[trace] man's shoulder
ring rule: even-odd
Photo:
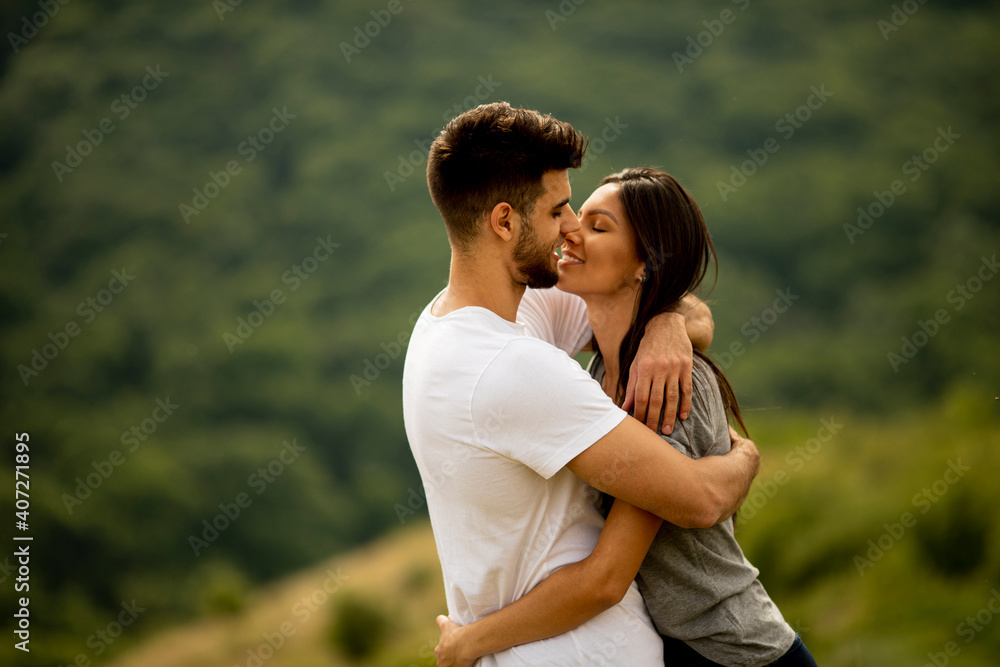
[[[497,359],[512,366],[518,366],[523,370],[531,372],[533,365],[537,364],[582,370],[579,365],[565,352],[547,342],[526,334],[509,337],[497,354]]]
[[[565,352],[545,341],[530,335],[523,325],[504,320],[490,311],[479,308],[463,308],[444,317],[434,317],[425,312],[421,317],[412,335],[407,353],[434,360],[432,365],[441,373],[457,367],[469,372],[476,368],[484,372],[491,369],[493,376],[514,377],[521,375],[537,377],[537,373],[559,368],[563,374],[577,365]]]
[[[583,372],[579,365],[564,352],[543,341],[527,336],[512,336],[501,345],[489,352],[489,359],[481,358],[485,362],[476,391],[504,389],[505,393],[512,390],[518,392],[529,386],[543,384],[569,385],[575,373]]]
[[[441,316],[434,316],[428,306],[420,315],[416,322],[412,336],[412,340],[437,346],[448,346],[453,352],[461,350],[475,351],[502,348],[509,340],[526,335],[522,325],[504,320],[494,313],[484,308],[468,307],[458,309]]]

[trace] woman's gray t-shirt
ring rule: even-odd
[[[760,667],[776,660],[788,651],[796,635],[757,579],[758,571],[745,557],[735,538],[733,520],[727,520],[710,529],[683,529],[667,522],[663,523],[641,566],[636,580],[656,628],[663,635],[681,640],[710,660],[726,666]],[[693,365],[693,394],[690,415],[686,420],[677,419],[671,436],[660,436],[690,458],[726,454],[731,447],[725,410],[715,375],[706,362],[696,356]],[[591,364],[590,374],[599,381],[604,377],[604,366],[598,355]],[[602,511],[607,516],[613,499],[605,496]]]

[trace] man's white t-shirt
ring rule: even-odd
[[[514,324],[481,307],[466,307],[437,318],[425,307],[410,338],[403,374],[403,402],[406,433],[422,479],[444,578],[450,617],[465,625],[517,600],[560,567],[586,558],[595,546],[604,521],[595,506],[595,491],[563,466],[618,425],[626,416],[567,353],[575,353],[590,336],[581,300],[551,290],[529,290]],[[663,665],[662,645],[634,582],[622,602],[573,631],[482,658],[481,665]],[[539,334],[564,348],[559,349],[535,336]]]

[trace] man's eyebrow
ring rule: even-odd
[[[568,196],[567,198],[566,198],[560,202],[554,205],[552,210],[556,210],[560,209],[565,206],[569,203],[570,199]]]
[[[595,208],[587,212],[588,215],[597,214],[602,214],[606,216],[612,220],[616,225],[620,225],[618,221],[614,214],[607,210],[603,209]]]

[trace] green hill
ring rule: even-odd
[[[433,664],[433,650],[438,634],[433,616],[446,611],[443,587],[432,534],[424,522],[358,549],[282,579],[247,595],[237,609],[165,631],[111,663],[110,667],[213,667],[266,664],[276,667],[330,667],[357,664],[343,642],[334,638],[337,619],[358,611],[350,603],[358,600],[388,621],[388,638],[373,651],[363,655],[363,664],[380,665]],[[359,632],[371,631],[371,624]]]
[[[737,536],[786,619],[801,634],[822,666],[923,664],[928,654],[961,655],[961,666],[991,667],[1000,649],[1000,636],[993,625],[1000,594],[1000,534],[989,510],[1000,500],[994,477],[1000,462],[1000,441],[994,425],[956,399],[929,419],[909,418],[883,423],[849,414],[797,414],[751,413],[750,426],[763,448],[763,468],[741,511]],[[330,639],[339,615],[360,613],[350,604],[360,599],[373,614],[351,630],[361,636],[373,633],[371,648],[355,663],[379,667],[434,665],[431,653],[438,636],[432,619],[446,610],[439,563],[427,522],[415,518],[398,532],[245,595],[223,588],[214,592],[216,609],[229,609],[229,616],[209,615],[196,622],[163,632],[113,663],[115,667],[225,667],[252,663],[251,657],[266,658],[268,645],[282,645],[265,664],[326,667],[349,664],[343,642]],[[385,636],[379,638],[380,619],[389,619]],[[950,641],[959,653],[946,654]]]
[[[969,438],[988,448],[1000,415],[999,294],[994,257],[1000,248],[998,2],[750,2],[420,2],[175,0],[17,0],[0,8],[7,49],[0,50],[0,424],[30,437],[33,651],[17,664],[48,665],[69,662],[133,600],[146,610],[104,654],[225,605],[237,590],[255,590],[400,527],[398,507],[422,492],[402,426],[399,383],[412,319],[446,280],[449,248],[422,177],[428,142],[452,115],[482,102],[501,98],[567,119],[592,139],[586,165],[571,177],[577,204],[606,173],[631,165],[661,165],[694,192],[720,250],[714,350],[746,409],[774,417],[804,443],[822,416],[848,414],[867,424],[864,455],[880,462],[850,493],[805,496],[770,529],[793,561],[770,576],[816,594],[816,619],[835,609],[847,619],[823,560],[852,556],[833,536],[848,533],[864,547],[949,460],[910,468],[909,442],[888,427],[908,418],[937,435],[943,453]],[[906,621],[941,643],[993,584],[982,574],[983,589],[954,599],[949,585],[912,604]],[[976,530],[936,505],[926,517],[969,558]],[[909,547],[892,550],[880,572],[924,577],[899,559]],[[834,480],[858,476],[857,456],[823,468]],[[13,489],[0,495],[0,512],[9,518],[17,509]],[[877,604],[866,573],[857,608]],[[0,475],[14,480],[14,453],[0,459]],[[846,625],[857,635],[882,619],[866,611],[869,625]],[[804,533],[823,519],[830,538]]]

